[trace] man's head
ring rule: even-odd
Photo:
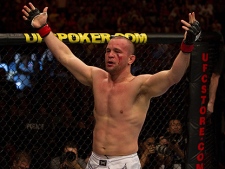
[[[29,154],[27,152],[21,151],[22,152],[18,152],[15,156],[15,158],[13,162],[12,169],[28,169],[30,168],[31,158]]]
[[[76,163],[78,155],[77,147],[75,143],[72,141],[70,141],[66,143],[63,150],[63,153],[60,159],[60,169],[69,168],[73,168],[74,163]]]
[[[135,59],[136,58],[134,54],[135,50],[134,45],[130,40],[125,37],[121,36],[114,36],[109,42],[106,48],[105,58],[105,62],[106,70],[111,73],[117,72],[116,73],[124,71],[124,69],[126,69],[130,71],[131,66]]]
[[[169,142],[164,136],[160,136],[159,139],[159,144],[162,145],[168,145]]]
[[[182,130],[182,125],[180,121],[181,120],[175,119],[173,119],[169,121],[169,127],[168,125],[167,131],[172,134],[181,134]]]
[[[151,136],[147,138],[144,142],[144,146],[145,148],[153,146],[154,148],[155,144],[155,137]]]
[[[75,152],[73,153],[77,154],[77,145],[72,141],[70,141],[66,143],[64,147],[64,151],[63,149],[64,153],[71,152]]]

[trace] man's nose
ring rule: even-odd
[[[113,58],[114,56],[114,55],[110,53],[108,56],[109,58]]]
[[[115,53],[112,51],[111,50],[108,54],[108,58],[109,57],[111,58],[115,56]]]

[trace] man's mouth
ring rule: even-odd
[[[112,66],[114,63],[115,62],[109,61],[107,62],[107,66]]]

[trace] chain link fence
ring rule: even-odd
[[[80,157],[85,159],[90,155],[92,148],[92,130],[94,125],[93,108],[93,98],[92,91],[87,87],[79,83],[54,57],[45,45],[41,44],[29,44],[25,45],[9,45],[0,47],[1,63],[1,99],[0,103],[1,113],[1,167],[5,168],[12,163],[16,151],[25,150],[29,152],[32,159],[31,164],[31,168],[49,168],[51,159],[61,155],[64,144],[68,141],[72,140],[77,143]],[[157,98],[153,98],[142,130],[140,134],[140,146],[143,146],[143,141],[152,136],[156,139],[155,144],[160,140],[158,139],[166,133],[170,119],[179,119],[182,125],[182,135],[187,135],[186,124],[186,117],[188,110],[188,79],[186,74],[181,81],[170,89],[163,95]],[[136,53],[137,59],[132,68],[132,73],[135,75],[147,73],[153,74],[161,70],[169,69],[179,51],[179,44],[174,43],[172,44],[136,44]],[[89,65],[100,67],[104,69],[104,60],[105,44],[69,44],[68,46],[76,56]]]
[[[0,81],[1,85],[0,94],[0,113],[1,117],[0,122],[1,128],[0,132],[1,136],[0,147],[0,167],[5,169],[10,168],[18,157],[18,152],[25,151],[29,153],[29,158],[24,155],[28,161],[30,160],[30,168],[39,169],[49,169],[53,158],[58,157],[62,157],[63,148],[68,141],[74,141],[77,145],[79,158],[87,160],[92,150],[92,133],[95,122],[93,115],[94,104],[93,103],[93,95],[91,89],[79,83],[54,57],[45,44],[38,41],[34,44],[30,42],[36,38],[34,37],[29,39],[27,34],[0,34]],[[186,73],[179,83],[171,87],[166,93],[159,97],[152,99],[147,113],[145,122],[140,134],[139,141],[139,149],[138,154],[141,161],[149,147],[154,146],[154,153],[149,154],[144,169],[149,168],[154,169],[168,165],[174,169],[185,169],[185,159],[178,158],[167,146],[162,146],[165,139],[171,142],[178,143],[184,152],[188,149],[190,152],[186,162],[187,166],[193,166],[200,161],[194,155],[205,154],[203,161],[199,166],[203,166],[208,169],[214,169],[218,162],[214,141],[217,137],[215,131],[214,124],[208,118],[206,121],[205,130],[204,150],[202,152],[195,146],[198,141],[194,143],[190,141],[202,139],[196,133],[199,126],[194,128],[191,133],[187,130],[190,129],[190,114],[197,120],[192,123],[199,125],[198,122],[198,106],[190,112],[190,95],[190,91],[198,93],[198,87],[192,85],[191,81],[190,74],[194,74],[198,80],[202,72],[193,71],[194,64],[201,70],[201,62],[198,67],[199,59],[193,59],[200,57],[202,48],[209,56],[209,68],[207,72],[208,80],[211,75],[214,60],[218,57],[219,47],[217,39],[213,40],[213,34],[207,34],[204,39],[195,46],[195,52],[193,52],[192,61]],[[154,34],[148,36],[148,44],[135,44],[137,58],[133,65],[131,70],[133,75],[146,74],[153,74],[170,68],[179,51],[181,35],[162,35],[164,38]],[[104,56],[106,44],[82,43],[66,43],[73,53],[88,65],[96,66],[104,69]],[[181,132],[177,135],[167,135],[171,126],[181,126]],[[160,159],[159,154],[168,157],[173,157],[172,162],[169,158]],[[197,102],[199,94],[195,94],[192,103]],[[196,137],[190,139],[189,134]],[[207,81],[207,88],[210,82]],[[24,36],[26,41],[24,45]]]

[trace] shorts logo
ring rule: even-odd
[[[107,160],[99,160],[99,165],[102,166],[106,166],[107,164]]]
[[[126,163],[125,166],[121,169],[127,169]]]

